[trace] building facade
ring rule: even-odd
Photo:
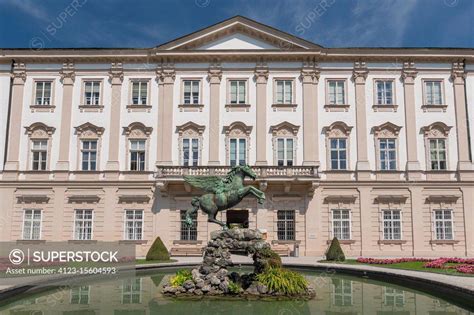
[[[212,231],[220,228],[199,212],[191,229],[183,225],[183,211],[189,208],[191,197],[201,193],[183,182],[183,175],[225,175],[233,165],[250,164],[259,177],[246,183],[265,191],[268,200],[260,206],[254,198],[247,197],[234,209],[220,213],[218,218],[228,223],[265,230],[274,249],[283,255],[322,256],[333,236],[339,238],[347,256],[474,256],[474,173],[472,159],[474,148],[474,49],[362,48],[325,48],[243,17],[235,17],[151,49],[2,49],[0,54],[1,198],[0,239],[22,242],[66,241],[85,244],[100,241],[135,242],[138,256],[143,256],[158,235],[172,253],[176,255],[198,255]]]

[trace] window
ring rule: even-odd
[[[233,104],[245,104],[246,102],[246,81],[244,80],[234,80],[230,81],[230,103]]]
[[[184,241],[196,241],[197,239],[197,213],[195,212],[191,215],[192,221],[192,225],[188,226],[185,221],[186,221],[186,211],[188,210],[180,210],[180,216],[181,228],[180,239]]]
[[[443,103],[442,98],[442,81],[424,81],[425,87],[425,104],[428,105],[440,105]]]
[[[380,169],[383,170],[395,170],[397,169],[396,146],[396,140],[394,139],[379,139],[379,143],[380,165]]]
[[[100,103],[100,86],[101,82],[99,81],[88,81],[86,82],[85,83],[85,96],[84,94],[85,100],[85,105],[99,105]]]
[[[193,139],[186,138],[184,139],[183,140],[183,166],[197,166],[199,161],[199,139],[191,138]]]
[[[70,294],[71,298],[70,300],[71,304],[89,304],[90,288],[90,286],[77,286],[79,287],[75,287],[71,288],[71,290]]]
[[[329,104],[336,105],[342,105],[346,104],[345,97],[345,81],[343,80],[329,80],[328,83],[328,88]]]
[[[93,210],[76,209],[75,212],[75,235],[74,233],[75,240],[91,240],[92,238],[93,215]]]
[[[130,140],[130,170],[133,171],[144,171],[145,169],[145,152],[146,154],[145,148],[146,140]]]
[[[199,104],[199,89],[200,81],[198,80],[185,80],[183,84],[184,84],[184,91],[183,100],[184,104]]]
[[[352,281],[348,280],[340,279],[333,279],[333,304],[337,306],[348,306],[352,305]]]
[[[332,214],[333,236],[340,240],[351,240],[351,230],[350,211],[346,209],[332,209]]]
[[[401,210],[382,210],[383,222],[383,240],[401,240]]]
[[[448,209],[442,209],[440,210],[435,210],[434,213],[435,236],[437,240],[453,240],[453,225],[452,210]]]
[[[289,240],[295,240],[295,210],[277,210],[277,232],[278,240],[288,241]]]
[[[125,210],[125,240],[143,240],[143,210]]]
[[[133,81],[132,84],[132,104],[135,105],[146,105],[147,103],[148,82],[142,81]]]
[[[291,80],[276,80],[276,103],[281,104],[292,104],[293,100],[293,81]]]
[[[35,105],[51,105],[51,92],[52,82],[50,81],[38,81],[37,80],[36,85]]]
[[[41,225],[42,213],[40,209],[24,209],[23,230],[23,239],[28,240],[39,240],[41,237]]]
[[[34,170],[43,171],[47,169],[47,164],[48,140],[33,140],[32,143],[32,170]]]
[[[278,166],[292,166],[293,164],[293,155],[294,151],[293,146],[293,139],[287,138],[278,138],[277,141],[277,160]]]
[[[130,279],[127,279],[123,280],[122,293],[122,304],[137,304],[141,303],[141,286],[142,288],[141,278],[134,278]]]
[[[347,169],[347,146],[346,148],[347,140],[344,138],[333,138],[331,139],[330,140],[330,149],[331,169],[334,170],[343,170]]]
[[[232,166],[241,165],[245,165],[246,163],[246,139],[239,138],[241,139],[230,139],[230,165]]]
[[[446,141],[445,139],[430,139],[429,142],[429,146],[430,150],[429,154],[431,167],[431,170],[446,170],[447,168]]]
[[[85,171],[95,171],[97,166],[97,140],[83,140],[82,143],[81,153],[82,157],[82,170]]]
[[[378,80],[375,82],[376,86],[376,98],[377,96],[376,104],[379,105],[393,105],[393,81],[389,80]]]
[[[395,289],[390,287],[384,287],[384,303],[386,306],[390,306],[403,307],[405,303],[404,295],[404,291],[402,290]]]

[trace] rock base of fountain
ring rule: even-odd
[[[165,284],[163,288],[163,294],[171,296],[219,296],[224,295],[266,297],[284,296],[281,294],[270,290],[265,286],[257,281],[257,274],[261,272],[268,266],[268,262],[266,258],[259,255],[262,251],[270,249],[270,245],[262,238],[262,233],[257,230],[249,229],[231,229],[227,230],[217,231],[211,233],[211,239],[204,249],[203,262],[199,267],[192,270],[192,279],[186,280],[182,285],[174,286],[170,283]],[[231,258],[231,254],[252,255],[254,262],[254,273],[240,275],[238,272],[229,272],[227,268],[233,266]],[[308,293],[303,296],[310,297],[314,296],[314,290],[308,287]],[[235,286],[236,282],[240,285]]]

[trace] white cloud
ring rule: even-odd
[[[43,22],[49,22],[48,12],[36,2],[29,0],[0,0],[0,5],[7,5],[13,7],[30,16]]]

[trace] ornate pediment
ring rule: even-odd
[[[320,46],[290,34],[281,31],[241,16],[236,16],[227,20],[163,44],[156,48],[160,50],[230,50],[234,49],[239,50],[259,50],[263,49],[272,50],[291,50],[314,49],[320,49]]]
[[[153,129],[152,127],[146,127],[143,123],[139,122],[134,122],[129,125],[130,126],[124,127],[123,128],[123,134],[131,138],[139,138],[148,137],[151,133]]]
[[[25,127],[27,133],[29,137],[34,138],[48,138],[54,133],[56,128],[48,126],[43,123],[39,122],[36,122],[27,127]]]
[[[228,126],[224,126],[223,129],[223,133],[230,136],[249,136],[251,132],[253,127],[252,126],[248,126],[242,122],[238,121],[233,123]]]
[[[385,123],[378,126],[373,126],[372,131],[375,137],[380,138],[397,138],[402,127],[394,124],[390,122]]]
[[[349,126],[345,123],[341,121],[336,121],[329,126],[324,128],[323,130],[327,137],[348,137],[353,127]]]
[[[190,136],[198,136],[202,135],[205,129],[205,125],[199,125],[193,122],[190,121],[180,126],[176,126],[176,133],[177,133],[181,136],[189,135]]]
[[[296,136],[298,132],[300,127],[288,122],[287,120],[276,125],[270,127],[270,132],[271,132],[273,136]]]
[[[79,137],[88,138],[96,137],[100,137],[103,133],[104,132],[104,128],[103,127],[99,127],[91,123],[87,122],[79,126],[75,127],[76,133]]]
[[[449,132],[452,127],[451,126],[447,126],[445,123],[441,122],[435,122],[427,126],[421,128],[422,133],[427,137],[432,138],[444,138],[448,136]]]

